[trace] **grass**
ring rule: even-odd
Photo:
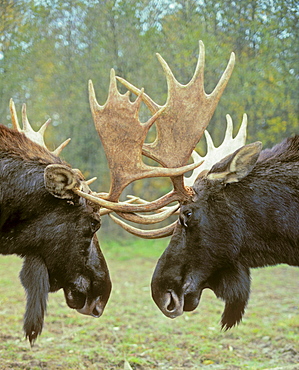
[[[275,267],[253,270],[252,293],[243,322],[238,327],[226,332],[220,331],[219,323],[224,303],[218,300],[211,291],[205,291],[197,309],[174,320],[166,318],[155,305],[151,298],[150,289],[150,280],[156,261],[167,244],[167,240],[157,241],[144,241],[135,239],[131,241],[114,242],[106,241],[101,243],[111,274],[113,290],[103,316],[99,319],[83,316],[66,306],[62,291],[50,295],[43,333],[32,349],[23,337],[22,328],[22,320],[25,308],[25,301],[23,289],[18,279],[18,273],[21,267],[21,260],[15,256],[0,257],[1,276],[0,281],[0,369],[95,369],[99,370],[122,369],[213,369],[230,370],[245,369],[256,370],[282,367],[282,369],[299,369],[294,365],[299,363],[299,304],[298,285],[299,269],[283,265]]]

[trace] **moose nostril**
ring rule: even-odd
[[[92,316],[97,317],[98,317],[102,314],[101,313],[98,309],[99,308],[95,307],[92,312]]]
[[[97,318],[101,316],[103,312],[105,306],[106,305],[102,303],[100,297],[99,297],[95,300],[94,300],[90,303],[86,302],[88,301],[86,300],[84,307],[76,310],[81,314],[90,315]]]
[[[176,304],[173,298],[172,294],[170,294],[170,301],[166,308],[167,308],[167,310],[171,312],[172,311],[175,309],[176,305]]]
[[[176,293],[172,290],[170,290],[166,293],[165,297],[164,306],[165,311],[164,311],[166,315],[172,318],[176,317],[182,314],[183,312],[183,301],[182,303]]]
[[[103,312],[103,304],[102,306],[100,298],[98,298],[95,303],[95,305],[92,311],[92,316],[97,317],[97,318],[101,316]]]

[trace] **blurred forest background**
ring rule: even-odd
[[[110,68],[114,68],[117,74],[145,91],[159,104],[164,104],[167,94],[166,79],[155,55],[158,51],[169,64],[178,81],[185,84],[191,79],[197,62],[199,39],[204,42],[206,51],[205,86],[208,93],[212,91],[227,64],[231,51],[236,53],[236,67],[208,128],[218,146],[221,142],[226,124],[225,116],[228,112],[233,118],[235,129],[239,127],[244,112],[248,113],[248,141],[262,140],[265,147],[277,143],[283,138],[298,132],[299,102],[298,84],[299,74],[299,0],[186,0],[182,1],[160,0],[50,0],[1,0],[0,48],[0,99],[1,122],[6,125],[10,124],[9,99],[14,98],[20,120],[21,104],[26,102],[28,119],[36,129],[50,117],[53,121],[46,138],[49,147],[53,149],[65,139],[71,136],[72,140],[62,156],[74,167],[80,168],[86,177],[98,176],[98,180],[92,188],[97,191],[109,191],[109,175],[103,150],[93,125],[87,94],[87,81],[92,78],[99,103],[104,104],[108,92]],[[143,197],[155,197],[166,191],[169,184],[168,180],[154,179],[142,192]],[[128,191],[135,192],[141,185],[137,181]],[[141,121],[146,121],[148,113],[143,109]],[[120,91],[125,91],[120,85]]]

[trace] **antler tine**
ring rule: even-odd
[[[192,186],[198,176],[202,171],[211,169],[213,165],[245,144],[246,140],[247,118],[246,114],[243,115],[242,123],[236,136],[233,139],[233,124],[231,116],[227,114],[226,117],[227,122],[227,126],[224,139],[222,143],[219,147],[215,147],[211,137],[207,130],[205,131],[205,135],[207,143],[207,153],[203,158],[195,151],[193,151],[192,155],[194,162],[203,162],[196,170],[194,170],[191,176],[185,179],[185,184],[188,186]]]
[[[103,216],[109,214],[113,212],[114,211],[108,208],[101,208],[100,211],[100,216]],[[133,203],[139,198],[137,197],[132,196],[132,197],[124,202],[124,203],[131,204],[129,203]]]
[[[44,141],[44,134],[45,130],[48,126],[52,119],[48,119],[43,125],[38,132],[34,131],[28,120],[26,109],[26,104],[22,104],[22,118],[23,130],[22,130],[26,135],[29,138],[34,142],[45,148],[47,148]]]
[[[149,109],[152,114],[156,113],[158,110],[162,108],[162,106],[161,106],[156,103],[145,93],[143,93],[142,98],[142,100],[146,105]],[[127,89],[133,93],[138,96],[140,94],[141,90],[136,87],[132,84],[123,78],[118,76],[116,76],[116,79],[124,85]]]
[[[19,124],[18,119],[14,102],[12,98],[11,98],[9,102],[9,106],[11,115],[11,118],[14,129],[20,132],[21,130],[21,128]]]
[[[17,116],[16,112],[15,105],[11,98],[9,104],[11,114],[11,118],[14,129],[25,134],[30,140],[34,142],[48,150],[44,141],[44,136],[45,132],[51,121],[49,118],[41,127],[38,131],[34,131],[28,119],[27,114],[26,104],[22,104],[22,121],[23,129],[20,127]],[[71,139],[68,139],[62,143],[57,149],[51,152],[53,154],[58,156]]]
[[[165,177],[178,176],[198,166],[193,164],[179,168],[164,168],[145,165],[142,159],[142,147],[149,129],[164,110],[163,106],[145,123],[141,123],[138,116],[143,94],[143,90],[141,90],[136,100],[131,102],[127,94],[121,95],[117,89],[115,72],[112,68],[110,76],[110,81],[109,94],[106,103],[102,106],[97,102],[93,85],[89,80],[89,96],[92,113],[96,129],[102,142],[106,155],[111,175],[111,185],[108,197],[111,202],[116,202],[125,187],[134,180],[150,177]]]
[[[104,208],[110,209],[116,212],[149,212],[154,211],[167,205],[173,202],[178,200],[178,197],[176,193],[172,191],[160,198],[154,201],[142,204],[128,204],[128,202],[116,202],[104,199],[100,195],[96,193],[92,194],[84,192],[78,189],[73,189],[74,192],[80,196],[90,201],[99,205]]]
[[[130,199],[136,203],[141,204],[148,204],[152,202],[150,202],[145,200],[137,196],[129,195],[127,195],[127,198]],[[168,206],[164,206],[166,207],[162,207],[153,211],[157,212],[155,213],[164,212],[167,208],[168,210]],[[178,214],[178,210],[173,213],[174,214]]]
[[[147,239],[154,239],[166,237],[172,235],[174,229],[177,222],[177,221],[174,222],[166,227],[154,230],[143,230],[129,225],[111,214],[109,214],[110,218],[112,218],[114,222],[120,226],[128,232],[136,236]]]
[[[94,177],[90,179],[85,181],[87,185],[89,185],[96,181],[97,179],[97,177]]]
[[[71,138],[66,139],[63,143],[62,143],[53,151],[52,152],[54,155],[59,156],[60,156],[61,153],[64,148],[68,145],[71,140]]]
[[[147,215],[145,216],[134,213],[123,213],[117,212],[118,215],[128,221],[141,224],[153,224],[161,222],[165,220],[172,215],[178,210],[179,206],[179,204],[177,204],[177,205],[166,208],[165,210],[159,213],[155,214]]]
[[[245,145],[247,134],[247,126],[248,118],[246,113],[244,113],[243,116],[241,125],[237,134],[234,140],[240,144],[240,146]],[[226,115],[227,120],[231,120],[232,123],[231,115],[230,117],[230,115]],[[245,144],[242,144],[243,143]]]

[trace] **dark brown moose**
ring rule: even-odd
[[[299,135],[283,141],[271,150],[261,151],[261,143],[257,142],[242,147],[213,166],[210,171],[205,171],[199,175],[192,188],[194,193],[191,199],[181,204],[179,219],[169,245],[158,261],[151,283],[153,299],[164,314],[173,319],[186,311],[193,311],[198,305],[203,289],[210,288],[217,296],[225,301],[225,307],[222,317],[222,327],[227,330],[240,322],[249,298],[250,290],[250,268],[261,267],[283,263],[299,267],[299,216]]]
[[[89,188],[80,171],[73,169],[55,154],[26,137],[24,133],[0,125],[0,193],[1,197],[0,230],[0,254],[15,254],[24,258],[20,278],[27,295],[27,305],[24,320],[24,331],[31,344],[42,331],[47,302],[48,293],[63,289],[68,306],[79,311],[80,313],[99,317],[102,313],[109,297],[111,289],[111,284],[108,269],[95,233],[100,227],[99,207],[76,194],[72,189],[77,188],[89,193]],[[24,124],[28,126],[28,120],[23,111]],[[13,113],[13,120],[18,126],[15,113]],[[14,112],[14,106],[11,102],[11,110]]]

